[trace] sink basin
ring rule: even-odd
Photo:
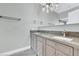
[[[57,36],[52,37],[58,40],[69,41],[67,42],[74,40],[70,38],[61,37]]]

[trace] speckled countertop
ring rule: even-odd
[[[79,37],[64,37],[60,35],[56,35],[48,33],[48,34],[37,32],[35,33],[33,33],[33,34],[47,39],[52,40],[56,42],[57,42],[70,46],[75,48],[79,48]],[[73,39],[71,41],[61,40],[61,38],[55,38],[56,37],[62,37],[62,38]]]

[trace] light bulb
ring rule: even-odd
[[[52,6],[54,6],[53,2],[51,5]]]
[[[42,9],[43,13],[45,11],[45,7],[43,7]]]
[[[46,13],[49,13],[49,10],[47,8]]]
[[[49,8],[49,5],[46,5],[46,8]]]
[[[50,10],[53,11],[54,10],[53,7],[50,7]]]
[[[58,7],[58,3],[56,3],[55,6]]]

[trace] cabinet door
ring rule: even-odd
[[[34,41],[33,43],[34,39],[33,40],[33,35],[34,34],[30,33],[30,43],[32,49],[33,47],[33,45]]]
[[[31,38],[32,36],[31,41],[31,46],[34,51],[36,51],[36,35],[32,34]]]
[[[65,54],[69,55],[70,56],[74,55],[73,54],[73,48],[69,46],[63,44],[57,43],[56,44],[56,50],[58,50],[64,53]]]
[[[37,52],[38,56],[45,56],[45,41],[46,43],[45,38],[39,37],[38,37],[37,38]]]
[[[55,42],[48,39],[46,41],[45,51],[45,55],[48,56],[55,56]]]
[[[43,38],[38,36],[37,39],[37,52],[38,56],[43,56],[43,52],[44,46],[43,47],[44,41],[43,43],[44,39]]]
[[[42,56],[43,55],[43,51],[42,44],[43,46],[42,42],[38,41],[37,42],[37,52],[38,56]]]
[[[48,45],[46,45],[46,56],[55,56],[55,48],[52,47]]]
[[[79,56],[79,49],[75,48],[74,49],[74,56]]]
[[[67,56],[65,54],[57,50],[56,51],[56,56]]]
[[[34,37],[34,44],[33,42],[34,48],[35,53],[36,52],[37,44],[36,46],[37,41],[36,43],[37,38],[35,34],[33,37]]]

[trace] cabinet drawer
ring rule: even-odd
[[[56,49],[58,49],[58,50],[63,52],[64,53],[68,55],[73,55],[73,48],[65,45],[64,44],[56,43]]]
[[[46,40],[46,44],[51,46],[54,47],[55,47],[55,42],[50,40]]]

